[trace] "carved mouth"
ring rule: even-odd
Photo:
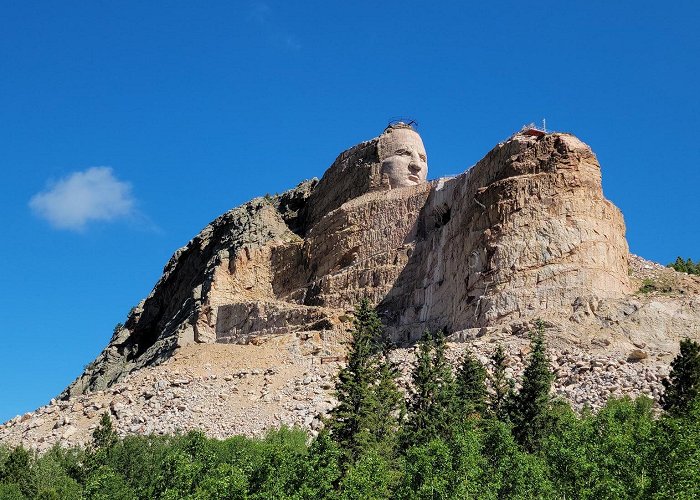
[[[419,178],[415,175],[409,175],[407,179],[413,182],[417,183],[419,182]]]

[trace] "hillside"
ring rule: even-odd
[[[681,337],[700,338],[700,279],[629,255],[622,213],[603,196],[600,167],[592,149],[571,134],[514,135],[458,177],[427,181],[427,156],[418,133],[401,124],[342,153],[319,181],[307,181],[279,196],[258,198],[217,218],[173,255],[150,295],[134,308],[97,359],[52,403],[0,426],[0,441],[44,449],[56,442],[83,443],[108,407],[121,433],[163,433],[198,428],[217,438],[239,433],[252,435],[282,424],[297,424],[316,430],[319,416],[333,407],[332,378],[343,360],[344,342],[354,306],[367,296],[376,306],[396,347],[393,354],[407,374],[414,356],[412,343],[426,329],[446,328],[453,360],[469,347],[485,361],[499,342],[508,349],[513,373],[519,374],[528,351],[527,333],[535,319],[543,318],[556,377],[555,390],[579,409],[586,405],[599,408],[610,395],[657,395]]]

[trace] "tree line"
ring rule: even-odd
[[[418,343],[408,396],[398,389],[399,368],[389,358],[390,347],[383,333],[381,322],[367,300],[361,302],[356,311],[347,362],[335,381],[338,404],[331,412],[322,431],[312,439],[303,430],[282,428],[257,439],[238,436],[223,440],[209,439],[200,431],[176,436],[133,436],[118,438],[106,413],[87,448],[54,448],[40,456],[22,448],[0,449],[0,499],[388,499],[615,498],[700,498],[700,344],[684,339],[664,386],[661,416],[654,416],[653,401],[646,397],[610,399],[600,411],[575,413],[567,402],[550,396],[554,377],[548,360],[543,323],[537,322],[531,334],[531,353],[519,383],[508,376],[508,357],[499,345],[491,355],[489,371],[471,351],[465,354],[455,371],[447,359],[444,332],[427,332]]]
[[[673,268],[677,271],[695,275],[700,275],[700,260],[695,262],[690,258],[684,259],[679,256],[674,262],[667,265],[667,267]]]

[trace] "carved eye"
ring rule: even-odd
[[[399,149],[394,152],[395,155],[406,156],[411,156],[411,152],[405,149]]]
[[[427,157],[425,155],[421,154],[419,154],[420,159],[424,162],[428,161],[427,160]]]

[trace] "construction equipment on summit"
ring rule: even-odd
[[[546,127],[546,122],[544,118],[543,120],[541,129],[536,126],[534,122],[523,126],[519,133],[524,135],[541,137],[547,134]]]

